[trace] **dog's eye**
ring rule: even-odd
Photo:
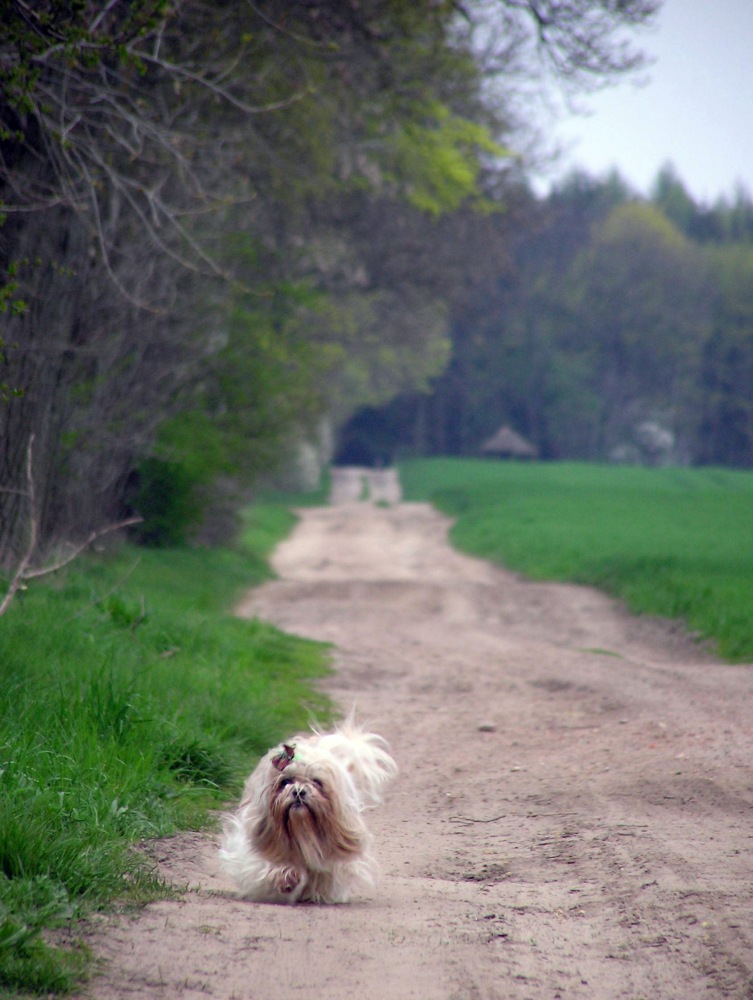
[[[292,783],[292,779],[288,778],[283,778],[278,782],[278,787],[281,789],[288,786]]]
[[[317,788],[320,792],[324,790],[324,785],[322,781],[318,779],[313,779],[313,783]]]

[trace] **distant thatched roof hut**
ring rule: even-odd
[[[538,449],[524,438],[507,426],[503,426],[495,434],[482,444],[480,450],[484,455],[507,458],[523,458],[530,459],[538,457]]]

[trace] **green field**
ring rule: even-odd
[[[734,662],[753,661],[753,473],[720,469],[654,469],[563,463],[525,463],[451,459],[430,459],[405,462],[400,471],[406,500],[428,500],[456,520],[450,537],[461,550],[490,559],[535,579],[567,580],[592,585],[623,599],[632,611],[682,619],[695,634],[713,640],[720,655]]]
[[[278,506],[250,510],[243,543],[238,550],[150,550],[122,547],[117,553],[83,556],[64,573],[32,581],[0,620],[0,996],[28,990],[40,993],[70,989],[86,972],[89,956],[76,939],[80,918],[116,899],[138,903],[168,891],[131,845],[139,840],[206,825],[215,809],[235,796],[254,759],[283,736],[310,721],[310,712],[323,722],[329,718],[329,705],[311,683],[329,669],[326,647],[283,634],[267,624],[237,620],[228,612],[240,591],[270,575],[264,558],[294,519]]]

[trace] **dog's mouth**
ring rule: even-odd
[[[308,813],[313,816],[314,814],[308,795],[296,795],[291,797],[285,808],[285,816],[288,817],[294,814],[300,815],[303,813]]]
[[[290,842],[297,842],[302,838],[307,838],[313,833],[318,838],[319,822],[315,812],[305,800],[296,799],[288,804],[285,809],[283,819],[283,826],[287,837]]]
[[[308,803],[300,799],[296,799],[289,805],[288,809],[288,813],[299,811],[303,809],[311,811]]]

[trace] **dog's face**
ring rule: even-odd
[[[263,798],[264,808],[251,833],[257,850],[273,864],[303,864],[309,868],[323,869],[334,860],[343,860],[361,851],[363,836],[363,825],[358,814],[348,807],[345,785],[347,778],[335,761],[319,760],[308,763],[297,760],[287,763],[281,771],[277,765],[270,768]]]
[[[300,827],[322,824],[332,809],[333,789],[328,790],[322,777],[314,776],[310,768],[292,767],[285,770],[276,780],[271,789],[270,800],[270,810],[276,818],[279,825],[292,831]]]

